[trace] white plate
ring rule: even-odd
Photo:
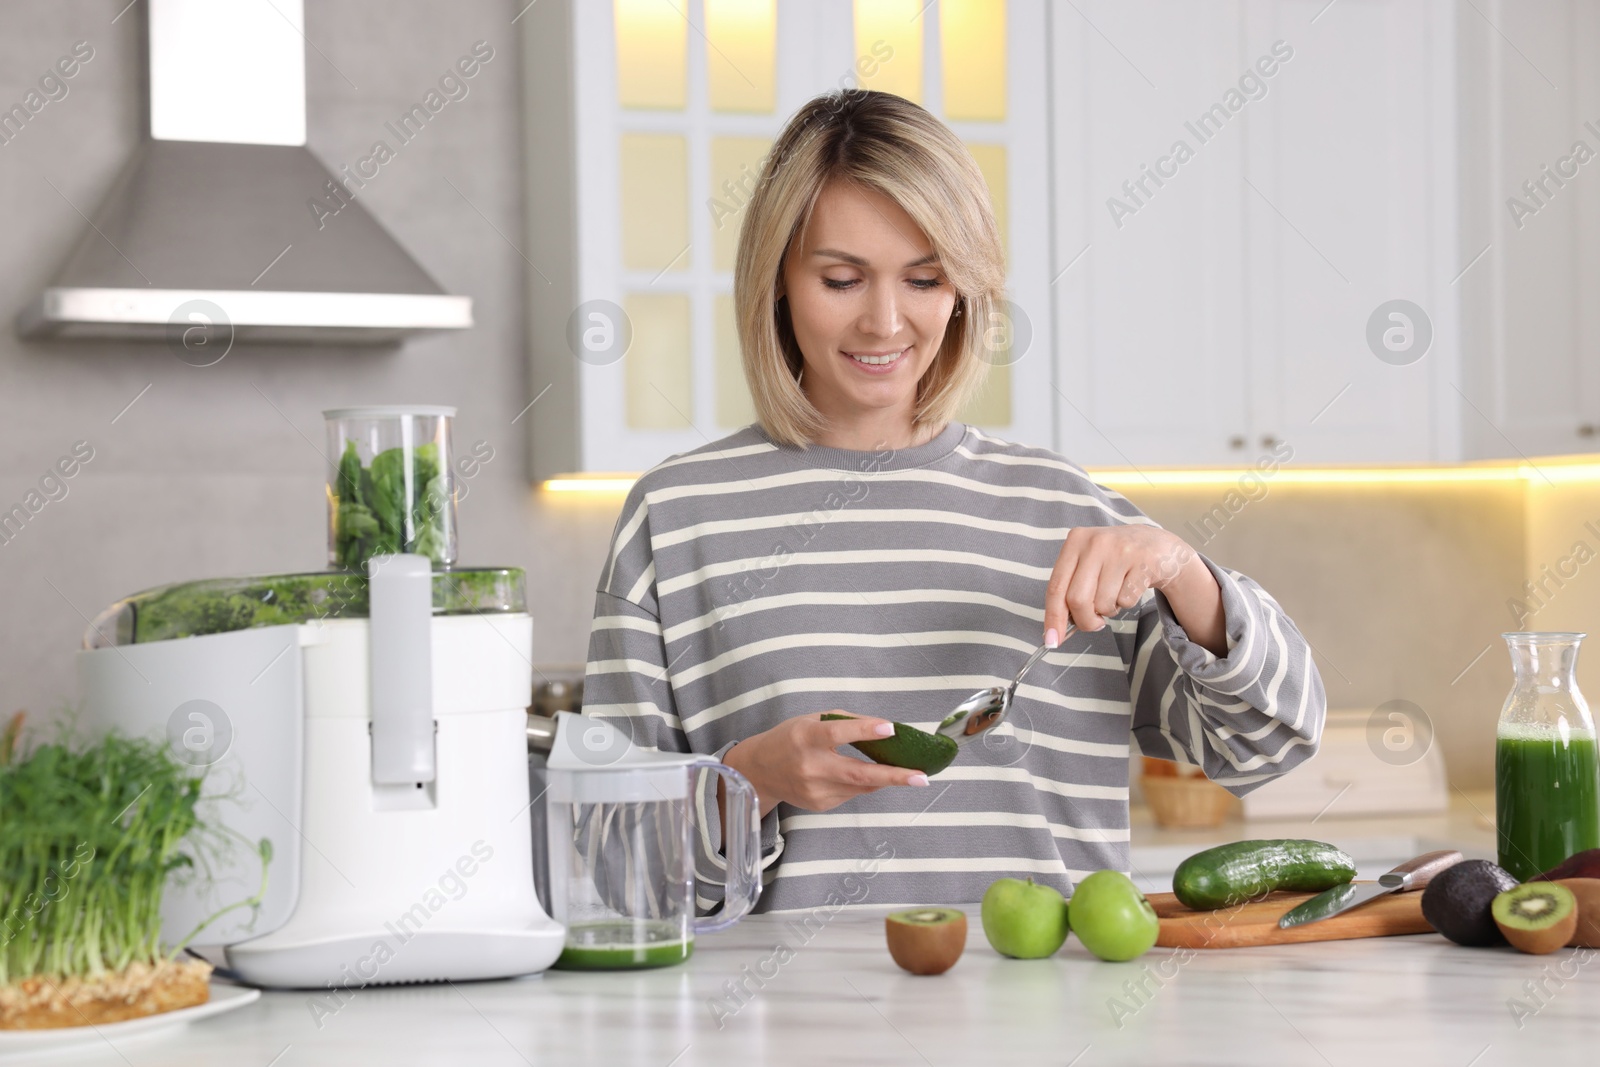
[[[210,998],[206,1003],[162,1013],[98,1025],[32,1030],[0,1030],[0,1063],[15,1062],[13,1055],[102,1042],[117,1038],[144,1034],[230,1011],[253,1002],[261,996],[261,990],[212,981],[210,985]]]

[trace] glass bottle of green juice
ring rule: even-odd
[[[1583,633],[1504,633],[1513,663],[1515,681],[1498,722],[1496,750],[1496,803],[1499,864],[1521,881],[1553,867],[1577,851],[1600,847],[1600,767],[1593,720],[1575,679],[1576,657]]]

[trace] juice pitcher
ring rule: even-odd
[[[1575,680],[1575,662],[1583,633],[1505,633],[1516,677],[1498,723],[1496,753],[1496,794],[1498,863],[1521,882],[1549,869],[1576,852],[1600,846],[1600,770],[1593,719]]]
[[[606,720],[560,711],[548,760],[547,825],[551,916],[567,926],[566,946],[555,966],[570,969],[624,969],[671,965],[689,958],[696,934],[726,929],[750,911],[761,893],[759,809],[755,790],[739,773],[707,756],[640,749]],[[722,775],[728,819],[723,851],[727,890],[720,914],[696,919],[695,856],[700,851],[697,784],[702,770]],[[715,800],[706,803],[706,818],[716,819]]]

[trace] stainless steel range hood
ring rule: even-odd
[[[369,213],[360,200],[367,184],[384,180],[378,168],[346,165],[337,179],[305,146],[305,49],[302,0],[149,0],[150,137],[133,156],[53,282],[19,316],[18,331],[30,338],[162,338],[220,317],[236,340],[388,344],[427,330],[471,327],[471,298],[448,295]]]

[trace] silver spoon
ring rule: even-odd
[[[1008,687],[995,686],[978,691],[964,701],[940,723],[934,732],[954,739],[958,745],[965,745],[1001,724],[1010,708],[1016,688],[1024,676],[1052,648],[1042,644],[1026,662]],[[1056,648],[1078,629],[1069,622]]]

